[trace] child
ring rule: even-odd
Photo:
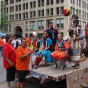
[[[66,58],[68,55],[68,51],[70,47],[68,43],[69,42],[64,41],[61,34],[58,34],[58,39],[57,43],[55,47],[55,51],[51,53],[51,57],[55,60],[54,64],[55,62],[57,68],[57,64],[56,61],[58,60],[60,60],[61,64],[62,64],[61,69],[64,69],[66,66]]]
[[[43,39],[40,40],[40,47],[38,52],[36,52],[37,56],[35,60],[35,63],[34,68],[36,69],[44,56],[47,62],[52,62],[52,58],[50,56],[52,48],[52,41],[48,36],[48,35],[47,31],[44,31],[43,35]]]

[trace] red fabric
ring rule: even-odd
[[[3,48],[3,62],[4,68],[10,68],[10,66],[6,59],[5,60],[6,57],[9,58],[12,63],[16,66],[16,53],[14,48],[11,44],[7,43],[6,42]]]
[[[55,51],[53,52],[49,55],[53,58],[55,58],[55,57],[59,52],[60,51]]]
[[[35,61],[35,65],[38,66],[42,59],[38,57],[36,57]]]
[[[88,22],[85,27],[86,28],[88,28]]]
[[[88,30],[85,30],[85,35],[88,36]]]
[[[68,43],[69,42],[64,42],[64,46],[67,50],[71,48],[70,47]]]

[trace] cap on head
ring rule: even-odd
[[[33,36],[37,36],[37,33],[35,32],[33,32]]]

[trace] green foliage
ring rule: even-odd
[[[6,5],[3,3],[1,3],[1,32],[6,32],[8,29],[9,24],[10,24],[8,20],[8,14],[6,12]]]

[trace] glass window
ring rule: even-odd
[[[40,7],[40,0],[38,0],[38,7]]]
[[[18,11],[18,5],[16,5],[16,11]]]
[[[26,3],[26,9],[28,9],[28,3]]]
[[[42,0],[42,6],[44,6],[44,0]]]
[[[36,1],[34,1],[34,9],[36,6]]]
[[[21,19],[21,12],[19,15],[19,19]]]
[[[25,13],[23,13],[23,19],[25,19]]]
[[[26,18],[28,18],[28,12],[26,12]]]
[[[38,10],[38,17],[40,17],[40,10]]]
[[[23,4],[23,10],[25,10],[25,4]]]
[[[56,0],[56,4],[60,2],[60,0]]]
[[[46,9],[46,15],[49,15],[49,9]]]
[[[41,10],[42,16],[44,16],[44,10]]]
[[[30,30],[35,30],[36,28],[36,22],[34,21],[30,21]]]
[[[30,8],[32,8],[32,2],[30,2]]]
[[[33,11],[33,17],[36,17],[36,11]]]
[[[51,0],[51,4],[53,4],[53,0]]]
[[[28,29],[28,22],[25,23],[26,29],[27,31]]]
[[[58,27],[59,28],[64,28],[64,19],[63,18],[60,18],[56,19],[56,24]]]
[[[47,0],[47,5],[49,5],[49,0]]]
[[[64,7],[60,7],[60,14],[62,14],[62,12],[64,9]]]
[[[56,10],[56,14],[59,14],[59,7],[57,7]]]
[[[19,12],[21,9],[21,5],[19,5]]]
[[[30,18],[32,18],[32,12],[30,12]]]
[[[44,29],[44,20],[40,20],[39,22],[38,20],[38,29],[41,30],[39,29]]]
[[[50,15],[53,15],[53,8],[50,9],[51,13]]]
[[[18,20],[18,14],[15,15],[16,18],[14,19]]]
[[[61,0],[61,3],[65,2],[63,1],[65,0]]]

